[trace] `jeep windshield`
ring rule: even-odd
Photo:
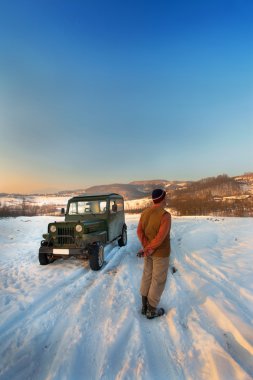
[[[69,207],[68,214],[71,215],[76,215],[95,214],[102,214],[106,212],[107,208],[107,204],[105,200],[93,200],[81,201],[82,200],[78,201],[70,202]]]

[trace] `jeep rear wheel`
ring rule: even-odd
[[[121,238],[118,241],[118,245],[121,247],[127,245],[127,232],[126,227],[123,227],[122,232]]]
[[[103,265],[104,261],[104,246],[100,243],[95,243],[97,244],[92,244],[89,250],[90,255],[89,258],[90,268],[95,271],[97,271],[101,269]]]

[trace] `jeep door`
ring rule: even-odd
[[[124,222],[124,210],[123,206],[121,206],[123,202],[123,200],[117,199],[110,199],[109,208],[109,221],[108,225],[109,235],[109,240],[111,241],[121,235]]]

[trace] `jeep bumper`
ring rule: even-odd
[[[79,256],[84,258],[88,258],[89,257],[89,253],[87,249],[75,248],[57,248],[53,247],[41,246],[39,250],[39,253],[41,253],[54,257],[60,257]]]

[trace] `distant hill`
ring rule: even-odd
[[[211,215],[211,214],[227,216],[253,216],[253,178],[252,173],[238,177],[230,177],[224,174],[216,177],[211,177],[190,183],[184,188],[168,192],[168,205],[179,215]]]
[[[149,197],[154,189],[159,187],[164,189],[167,191],[172,191],[184,188],[188,186],[191,182],[185,181],[187,182],[178,181],[156,180],[149,180],[145,181],[134,181],[127,184],[114,184],[94,186],[89,188],[85,189],[85,192],[90,193],[111,192],[115,192],[121,194],[126,200],[141,199],[139,198]]]
[[[145,197],[149,195],[149,192],[140,190],[137,185],[131,184],[112,184],[108,185],[103,185],[93,186],[86,189],[85,188],[85,192],[93,194],[94,193],[98,193],[113,192],[121,194],[125,199],[125,200],[138,199]]]
[[[129,183],[135,186],[139,192],[147,193],[149,196],[155,188],[162,188],[166,190],[175,190],[186,186],[191,182],[187,181],[178,181],[158,180],[149,180],[145,181],[134,181]]]
[[[252,194],[253,194],[253,173],[245,173],[244,175],[233,177],[238,184],[239,184],[241,188],[244,192],[248,192]]]
[[[192,195],[196,198],[203,198],[207,196],[211,196],[215,197],[219,196],[221,197],[226,196],[237,195],[241,195],[243,192],[243,190],[239,183],[233,178],[226,175],[220,175],[216,177],[210,177],[193,182],[189,184],[183,189],[176,189],[174,196],[179,196],[183,197]]]
[[[151,184],[155,185],[160,184],[165,184],[169,182],[168,180],[163,180],[160,179],[156,180],[147,180],[135,181],[131,181],[130,184],[139,185],[144,185]]]

